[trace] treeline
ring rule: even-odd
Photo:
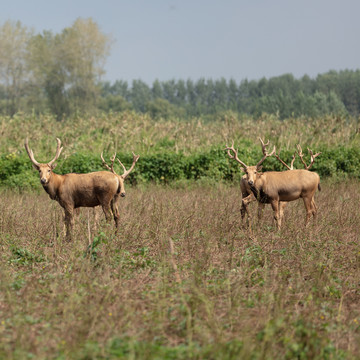
[[[259,118],[263,113],[276,114],[282,119],[301,116],[319,117],[328,114],[348,115],[357,116],[360,112],[360,71],[345,70],[340,72],[332,71],[319,75],[314,80],[305,75],[300,79],[296,79],[293,75],[288,74],[268,79],[264,78],[260,80],[244,80],[239,83],[232,79],[228,81],[224,79],[217,80],[207,79],[201,79],[197,81],[186,80],[155,81],[151,86],[140,80],[133,81],[131,85],[124,81],[116,81],[112,84],[106,82],[102,87],[102,98],[99,106],[104,111],[121,111],[131,109],[142,113],[146,112],[155,118],[165,118],[173,116],[184,117],[194,117],[206,115],[217,115],[229,110]]]
[[[217,118],[227,111],[250,115],[257,118],[263,114],[275,114],[281,119],[302,116],[317,117],[329,114],[357,116],[360,112],[360,70],[331,71],[320,75],[313,79],[306,75],[299,79],[289,74],[268,79],[235,81],[234,79],[212,79],[155,81],[150,85],[140,80],[134,80],[130,85],[125,81],[101,82],[101,77],[104,73],[104,65],[110,50],[111,37],[102,33],[96,23],[91,19],[78,19],[69,27],[57,34],[47,31],[37,34],[20,23],[7,21],[0,28],[0,114],[12,116],[19,112],[40,114],[51,113],[59,120],[76,115],[93,114],[100,112],[119,112],[131,110],[141,113],[148,113],[155,119],[172,117],[183,118],[204,117],[208,119]]]

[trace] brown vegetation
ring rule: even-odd
[[[289,202],[285,216],[286,227],[279,232],[274,230],[271,208],[266,208],[261,225],[255,222],[251,238],[241,227],[240,212],[241,196],[238,187],[194,187],[183,189],[156,187],[130,189],[123,204],[121,233],[115,237],[106,224],[101,223],[99,232],[93,232],[93,214],[83,208],[74,229],[74,241],[69,244],[56,235],[62,209],[44,193],[19,195],[4,192],[0,194],[0,234],[1,238],[0,273],[0,357],[11,359],[33,356],[38,359],[63,357],[69,359],[106,357],[113,339],[124,339],[132,344],[136,341],[154,343],[173,347],[181,344],[213,347],[212,358],[217,358],[216,351],[220,346],[236,340],[242,345],[227,354],[229,359],[268,358],[357,358],[360,353],[360,297],[359,288],[360,270],[359,225],[360,185],[358,181],[337,183],[326,181],[318,197],[319,217],[305,229],[297,225],[304,206],[299,202]],[[128,358],[152,358],[134,354],[134,347],[130,347]],[[89,238],[93,245],[87,250]]]

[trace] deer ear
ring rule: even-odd
[[[260,171],[262,170],[262,165],[261,165],[257,167],[257,170]]]
[[[37,165],[33,164],[32,165],[33,169],[37,171],[39,170],[39,167]]]
[[[240,167],[240,169],[244,172],[246,172],[246,169],[244,167]]]
[[[54,163],[50,166],[51,170],[54,170],[56,168],[57,164],[55,163]]]

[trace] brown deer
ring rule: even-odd
[[[290,166],[285,163],[280,157],[280,150],[278,155],[275,152],[275,157],[289,170],[294,170],[293,166],[295,159],[297,153],[300,158],[300,159],[304,166],[305,170],[309,170],[312,166],[314,164],[315,158],[321,154],[321,152],[314,154],[313,154],[312,150],[308,148],[308,152],[309,152],[311,157],[310,159],[310,163],[311,164],[307,165],[303,158],[302,148],[301,147],[299,143],[297,146],[297,151],[293,154]],[[317,207],[313,196],[312,201],[312,205],[315,209],[317,212]]]
[[[247,176],[246,174],[241,177],[240,186],[242,195],[241,216],[243,222],[246,214],[247,214],[250,219],[250,214],[248,210],[248,204],[256,200],[256,199],[247,180]],[[271,154],[267,154],[266,148],[269,144],[269,140],[265,145],[261,138],[259,138],[261,143],[263,154],[264,155],[260,162],[255,166],[251,167],[247,167],[253,169],[254,172],[258,166],[258,170],[261,170],[261,165],[265,159],[275,153],[275,146]],[[232,143],[232,147],[230,148],[227,147],[226,149],[230,158],[236,159],[239,163],[237,152],[234,148],[234,143]],[[262,216],[263,210],[265,206],[265,203],[258,202],[258,219],[260,220]],[[281,203],[280,211],[282,215],[282,210],[286,203]],[[235,157],[231,155],[230,150],[234,151]],[[246,164],[240,162],[243,166]]]
[[[117,230],[119,226],[119,215],[118,204],[119,198],[125,196],[124,181],[134,167],[140,156],[133,154],[133,162],[129,170],[124,169],[124,174],[118,175],[114,172],[102,171],[80,174],[71,173],[63,175],[60,175],[53,172],[56,166],[55,162],[59,157],[63,148],[61,146],[61,141],[57,137],[57,147],[55,156],[49,163],[39,163],[34,157],[33,151],[28,147],[28,140],[26,137],[25,148],[34,168],[39,172],[40,181],[44,189],[52,200],[56,200],[63,208],[65,213],[66,239],[70,241],[74,222],[74,209],[81,207],[93,207],[101,205],[107,221],[110,221],[112,212]],[[112,160],[112,169],[115,157]]]
[[[242,218],[245,214],[245,210],[248,214],[247,206],[250,202],[256,200],[262,204],[270,203],[274,212],[274,218],[278,229],[281,229],[281,223],[283,206],[281,202],[288,202],[303,198],[304,204],[307,212],[305,223],[308,224],[311,215],[316,216],[316,207],[311,203],[317,188],[320,190],[320,179],[318,174],[303,169],[280,172],[273,171],[261,173],[261,165],[264,160],[275,153],[275,145],[271,154],[267,154],[266,147],[269,143],[266,144],[260,139],[264,156],[256,166],[248,166],[238,158],[238,153],[233,143],[231,147],[226,146],[225,150],[227,151],[230,158],[234,159],[242,165],[242,169],[245,173],[244,179],[243,183],[247,183],[251,191],[250,195],[246,196],[247,192],[242,192],[244,197],[242,200]]]

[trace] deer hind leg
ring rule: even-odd
[[[106,223],[107,222],[109,223],[111,220],[111,210],[110,203],[106,203],[108,204],[102,204],[102,208],[106,219]]]
[[[309,222],[312,215],[315,217],[316,215],[317,208],[315,203],[313,197],[304,197],[303,199],[306,211],[305,227],[306,226],[307,226]]]
[[[113,199],[111,201],[111,208],[113,215],[115,223],[116,230],[117,232],[120,224],[120,215],[119,208],[120,196],[116,195],[115,195]]]
[[[317,212],[318,209],[314,199],[314,197],[313,195],[311,203],[313,211],[313,215],[315,219],[316,218]]]
[[[93,207],[93,211],[94,223],[94,227],[93,225],[94,231],[97,231],[97,227],[99,222],[99,214],[98,209],[97,207]]]

